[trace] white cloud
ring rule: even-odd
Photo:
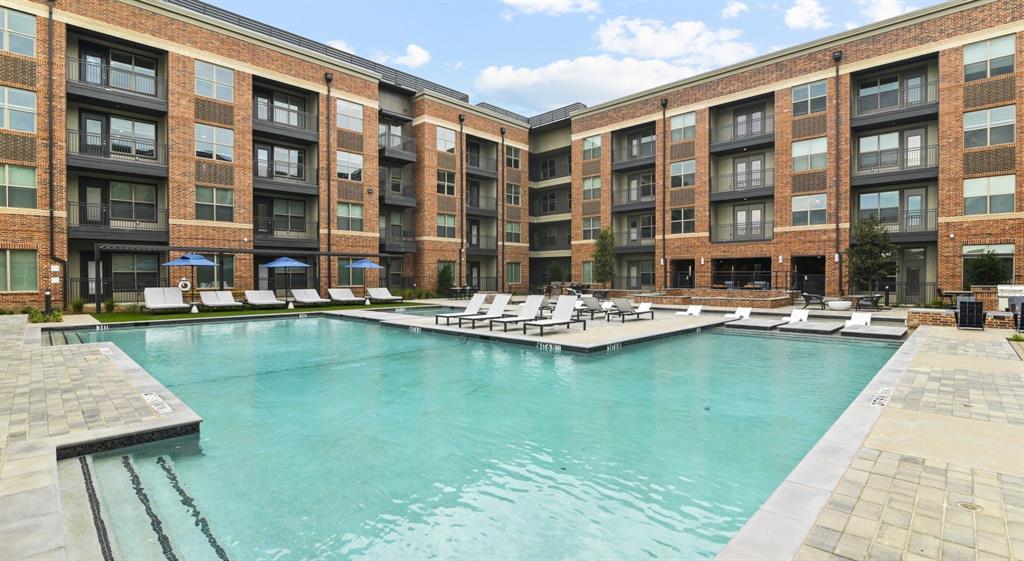
[[[596,0],[502,0],[505,5],[527,15],[539,14],[551,16],[557,16],[569,13],[596,13],[601,11],[600,1]],[[511,19],[511,12],[506,12],[501,16],[506,19]]]
[[[677,64],[706,68],[727,65],[753,56],[756,52],[751,45],[739,41],[742,32],[734,29],[713,29],[700,21],[679,21],[667,26],[657,19],[628,19],[622,16],[605,21],[595,34],[601,51],[644,58],[672,60]]]
[[[351,53],[356,53],[355,49],[351,47],[348,43],[343,40],[339,39],[333,39],[326,42],[327,45],[334,48]]]
[[[877,21],[897,16],[916,9],[912,6],[907,5],[903,0],[856,0],[856,3],[862,6],[860,13],[871,21]]]
[[[722,19],[733,19],[745,12],[749,12],[749,8],[745,3],[734,0],[730,0],[723,9],[721,13]]]
[[[792,29],[816,29],[818,30],[828,28],[831,24],[828,20],[825,8],[816,0],[795,0],[794,4],[786,11],[785,18],[785,22],[788,27]]]
[[[423,66],[431,60],[431,55],[424,47],[411,43],[407,45],[404,55],[390,55],[378,52],[373,57],[374,60],[383,64],[393,64],[405,66],[411,68],[417,68]]]

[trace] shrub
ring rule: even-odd
[[[34,309],[29,312],[29,323],[40,323],[63,322],[63,315],[61,311],[54,309],[49,313],[45,313]]]
[[[548,281],[553,283],[562,282],[564,274],[562,268],[557,262],[552,264],[548,271]]]
[[[996,285],[1012,278],[1012,271],[1008,270],[1006,262],[998,257],[994,252],[990,251],[972,258],[965,262],[966,269],[965,274],[965,288],[975,285]]]
[[[20,309],[19,313],[23,315],[31,315],[32,311],[37,311],[34,307],[30,306],[25,306]]]
[[[451,265],[447,264],[438,272],[437,283],[437,292],[443,294],[454,285],[454,274]]]
[[[596,242],[593,257],[593,282],[601,284],[606,283],[610,283],[614,280],[616,271],[614,245],[614,238],[610,228],[604,228],[599,233]]]
[[[75,299],[71,301],[69,305],[72,312],[76,314],[82,313],[85,304],[84,300],[79,298],[80,299]]]
[[[1024,342],[1024,336],[1020,333],[1015,333],[1009,338],[1011,341],[1018,342]]]
[[[140,307],[138,303],[134,303],[130,304],[125,307],[125,311],[129,312],[130,313],[137,313],[140,311]]]
[[[892,256],[895,250],[886,227],[876,217],[872,216],[867,219],[857,221],[854,225],[854,231],[853,236],[857,239],[856,244],[848,248],[845,253],[848,261],[851,286],[853,290],[875,290],[878,285],[883,278],[895,271],[895,261]]]
[[[106,313],[113,313],[116,308],[116,304],[113,298],[109,298],[103,301],[103,308]]]

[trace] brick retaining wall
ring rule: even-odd
[[[916,308],[908,311],[906,323],[908,328],[915,328],[922,325],[956,327],[955,311],[948,309],[920,309]],[[985,317],[985,328],[1000,329],[1013,329],[1013,314],[1008,312],[999,312],[987,311]]]

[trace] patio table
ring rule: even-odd
[[[964,290],[956,291],[952,290],[948,291],[943,290],[941,298],[943,305],[948,298],[949,300],[949,307],[951,308],[955,307],[955,302],[958,297],[967,296],[973,296],[973,292],[969,291],[962,291]]]

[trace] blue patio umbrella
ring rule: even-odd
[[[217,266],[215,263],[198,254],[191,253],[187,253],[178,258],[163,264],[165,266],[188,266],[192,268],[192,301],[195,301],[195,294],[196,276],[195,267],[204,267]]]
[[[345,266],[346,268],[357,269],[383,269],[384,267],[366,258],[365,258],[355,261]]]
[[[307,264],[289,257],[280,257],[268,263],[260,265],[261,268],[276,269],[282,268],[285,269],[286,277],[286,301],[287,299],[287,295],[290,290],[290,277],[288,269],[293,268],[306,268],[310,266]]]

